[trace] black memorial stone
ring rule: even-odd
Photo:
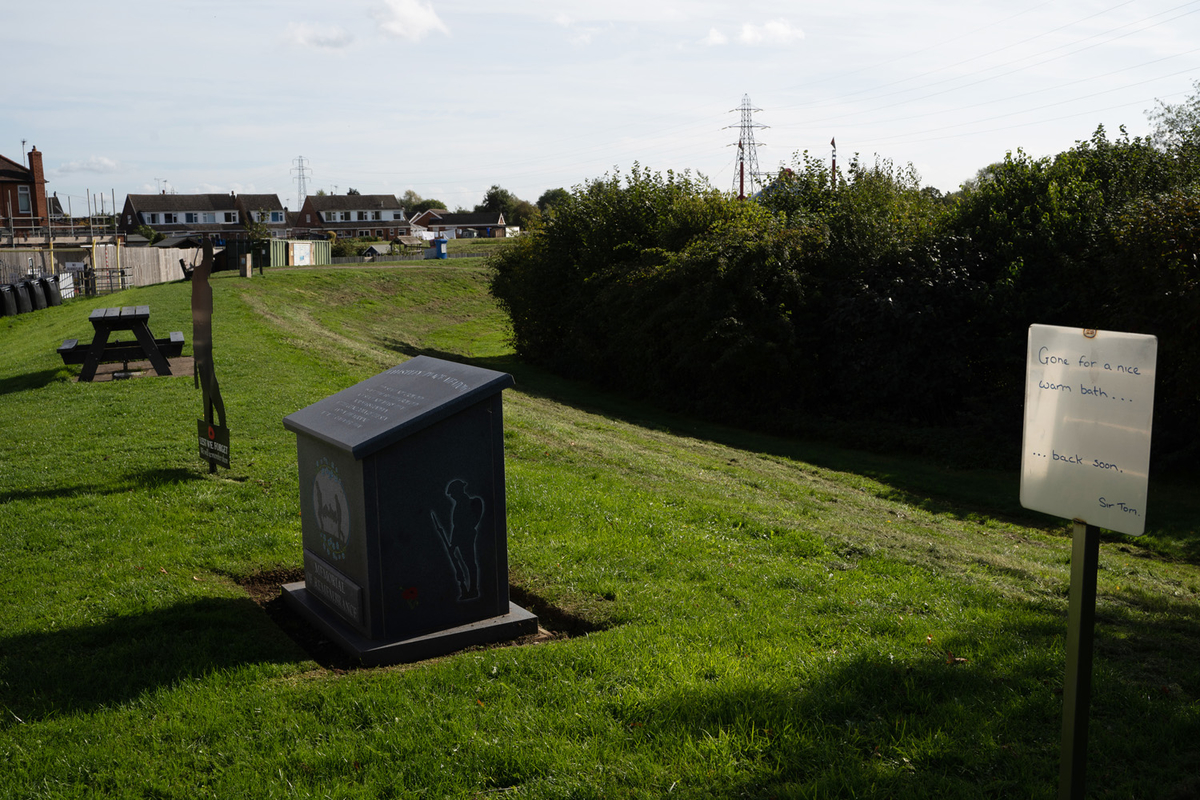
[[[285,417],[283,426],[297,434],[305,582],[283,587],[288,602],[364,663],[392,663],[422,659],[468,646],[536,632],[537,617],[509,602],[501,392],[514,383],[508,374],[420,356]]]

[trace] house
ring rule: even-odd
[[[271,230],[272,238],[286,238],[290,228],[288,221],[289,214],[287,210],[281,203],[277,195],[271,194],[243,194],[237,196],[237,205],[244,219],[249,219],[255,222],[264,224]]]
[[[306,234],[310,237],[333,234],[343,238],[360,238],[390,240],[409,235],[412,229],[397,198],[391,195],[309,195],[305,200],[297,217],[295,232],[298,237]]]
[[[28,155],[28,167],[0,155],[0,225],[10,238],[27,238],[41,234],[40,228],[50,223],[50,208],[47,201],[42,153],[34,146]]]
[[[127,235],[134,233],[143,225],[168,237],[202,236],[212,239],[219,245],[227,241],[249,240],[247,223],[262,221],[271,232],[272,238],[287,238],[287,212],[276,195],[196,194],[164,194],[128,195],[119,222],[119,229]]]
[[[444,209],[430,209],[415,216],[412,220],[413,224],[423,226],[436,235],[448,238],[504,238],[507,234],[507,226],[502,212],[494,211],[459,213],[451,213]]]

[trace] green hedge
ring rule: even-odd
[[[578,187],[549,213],[544,225],[492,258],[492,290],[510,315],[518,355],[559,372],[654,400],[670,408],[746,425],[780,427],[808,417],[956,429],[1013,441],[1011,458],[1019,441],[1027,328],[1036,323],[1153,333],[1160,338],[1155,441],[1160,454],[1184,460],[1195,454],[1200,415],[1198,362],[1200,195],[1177,154],[1125,136],[1110,141],[1102,131],[1052,160],[1011,153],[950,198],[921,186],[913,170],[853,161],[835,183],[825,166],[803,154],[754,201],[739,202],[686,175],[662,175],[637,167],[627,176],[610,175]]]

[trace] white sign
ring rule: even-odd
[[[1155,336],[1032,324],[1029,329],[1020,500],[1026,508],[1136,536],[1144,534],[1157,347]]]
[[[305,242],[295,242],[291,245],[293,249],[292,252],[293,256],[292,263],[293,266],[308,266],[312,264],[312,247],[311,243]]]

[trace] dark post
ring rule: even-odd
[[[1091,687],[1099,540],[1099,528],[1075,519],[1072,548],[1066,671],[1063,698],[1063,729],[1061,747],[1059,800],[1082,800],[1085,791],[1089,713]]]
[[[196,387],[202,388],[204,413],[203,424],[197,430],[207,432],[207,438],[215,443],[219,434],[225,448],[223,462],[228,467],[228,442],[226,438],[226,419],[224,406],[216,376],[212,353],[212,331],[213,297],[209,279],[213,266],[213,246],[211,240],[205,239],[203,243],[203,255],[200,265],[195,268],[191,281],[191,291],[193,326],[194,377]],[[210,473],[216,473],[218,460],[209,455]],[[220,418],[219,425],[214,421],[214,409]]]

